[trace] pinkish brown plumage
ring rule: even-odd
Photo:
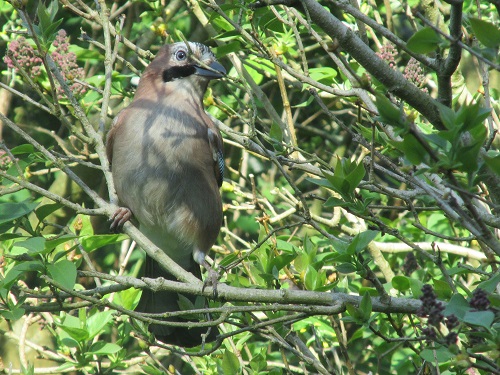
[[[112,166],[113,177],[120,204],[128,209],[139,223],[139,228],[145,235],[183,268],[201,278],[199,264],[208,267],[205,256],[216,241],[222,221],[222,207],[219,189],[222,182],[223,163],[222,152],[222,138],[217,128],[205,113],[203,106],[203,96],[211,79],[221,78],[226,72],[216,60],[209,48],[201,44],[189,42],[189,47],[183,42],[164,46],[142,75],[133,102],[116,117],[107,141],[107,153]],[[206,329],[175,328],[161,325],[152,325],[150,329],[161,341],[184,346],[195,346],[201,342],[201,335]],[[150,313],[158,313],[179,310],[176,293],[144,290],[137,310]],[[172,279],[153,259],[147,257],[145,276]],[[128,219],[126,211],[120,211],[116,220]],[[210,68],[203,67],[191,58],[191,53]],[[212,330],[211,340],[215,337]]]

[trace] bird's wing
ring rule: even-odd
[[[215,169],[214,167],[217,182],[219,187],[221,186],[223,181],[225,164],[224,162],[222,141],[221,137],[219,133],[214,131],[210,128],[207,129],[209,142],[212,154],[213,159],[215,163]]]
[[[122,111],[118,113],[118,114],[113,120],[111,128],[107,136],[106,145],[106,152],[109,163],[112,164],[113,148],[115,135],[118,128],[119,128],[123,118],[124,118],[123,113],[123,111]]]

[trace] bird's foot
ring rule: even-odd
[[[218,272],[214,270],[207,262],[204,266],[207,269],[208,273],[207,277],[205,279],[203,284],[202,291],[208,286],[212,286],[213,292],[213,299],[217,299],[218,295],[217,287],[218,283],[219,276]]]
[[[125,207],[119,207],[113,215],[111,219],[112,219],[112,222],[110,226],[110,230],[114,232],[120,230],[126,222],[130,220],[132,216],[132,213],[130,209]]]

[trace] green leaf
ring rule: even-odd
[[[372,287],[365,287],[363,286],[359,288],[359,294],[361,295],[365,295],[363,294],[368,293],[371,297],[375,297],[379,296],[378,290]]]
[[[278,271],[282,269],[286,266],[290,264],[297,256],[297,254],[291,254],[285,253],[277,256],[273,259],[271,260],[270,264],[273,268],[275,266]]]
[[[306,180],[312,183],[321,187],[324,187],[329,189],[333,189],[332,185],[327,179],[323,178],[311,178],[307,177]]]
[[[234,52],[237,52],[242,50],[242,46],[241,42],[237,40],[233,40],[233,41],[228,43],[224,43],[224,44],[212,49],[217,56],[219,58],[220,58]],[[237,32],[235,38],[237,38],[240,36]],[[216,39],[220,40],[220,37]]]
[[[456,160],[462,164],[462,170],[471,173],[476,171],[478,167],[479,153],[487,134],[486,128],[483,128],[482,136],[480,135],[478,136],[482,138],[480,140],[472,141],[472,143],[466,147],[459,147],[457,151],[457,156]]]
[[[353,264],[349,263],[341,263],[343,264],[336,265],[335,268],[337,271],[343,274],[347,274],[351,273],[356,272],[357,269]]]
[[[423,282],[417,279],[413,278],[409,278],[410,286],[412,293],[412,294],[414,298],[418,298],[423,294],[421,290],[423,285]]]
[[[455,315],[459,320],[463,320],[466,313],[470,310],[470,306],[468,302],[462,295],[458,294],[454,294],[451,298],[442,314],[445,316]]]
[[[310,77],[314,80],[328,85],[334,83],[334,79],[337,75],[337,71],[334,69],[330,67],[326,67],[322,66],[324,67],[314,68],[310,68],[309,71]],[[311,96],[311,102],[313,98]]]
[[[472,105],[462,106],[459,111],[458,121],[459,120],[464,123],[461,129],[462,132],[469,130],[476,129],[481,129],[485,128],[484,122],[491,114],[492,108],[482,107],[479,101]]]
[[[182,294],[178,294],[178,298],[177,302],[180,309],[181,310],[193,310],[195,307],[192,301],[186,296]]]
[[[265,350],[263,350],[255,356],[254,354],[249,363],[249,364],[252,370],[256,373],[260,373],[260,371],[262,371],[267,367],[267,363],[265,355],[266,354]]]
[[[83,326],[81,318],[67,314],[64,314],[62,320],[56,319],[55,322],[59,328],[63,331],[59,334],[64,344],[70,347],[78,347],[79,343],[88,339],[89,335],[87,330]],[[85,309],[81,309],[78,311],[81,316],[81,312],[85,313]]]
[[[433,287],[436,294],[440,299],[448,299],[452,297],[453,292],[450,286],[447,282],[438,279],[434,279],[433,282]]]
[[[339,193],[345,200],[353,200],[352,194],[359,184],[366,172],[363,164],[354,162],[347,158],[337,159],[336,167],[333,174],[325,171],[323,176],[327,179],[311,179],[310,181],[316,184],[333,190]]]
[[[255,83],[259,85],[263,81],[264,75],[259,71],[251,67],[252,66],[245,65],[245,67],[251,78]],[[254,66],[256,65],[254,64],[259,64],[259,61],[253,61]]]
[[[45,204],[41,206],[35,210],[35,213],[39,221],[41,221],[54,212],[63,207],[65,207],[61,204],[59,203],[56,203],[52,204]]]
[[[228,266],[232,263],[240,259],[242,254],[232,253],[223,258],[219,264],[220,267],[223,268]]]
[[[270,132],[270,134],[269,134],[271,138],[281,143],[283,139],[283,134],[282,130],[277,123],[273,122],[271,125]]]
[[[314,100],[314,97],[312,96],[310,96],[307,100],[299,104],[295,105],[292,106],[292,108],[308,107]]]
[[[397,290],[401,292],[402,292],[406,291],[410,289],[410,282],[407,276],[394,276],[391,282],[393,287]]]
[[[395,107],[389,99],[384,95],[377,93],[376,96],[376,106],[378,110],[380,119],[383,122],[397,127],[406,130],[408,126],[406,121],[403,116],[403,112],[399,108]]]
[[[351,334],[350,338],[348,339],[348,343],[351,343],[359,339],[363,339],[365,337],[364,332],[365,334],[366,328],[364,327],[360,327],[360,328],[355,330],[355,332]],[[343,320],[347,321],[343,318],[342,320]],[[347,318],[349,318],[348,316]]]
[[[52,1],[47,8],[42,1],[38,3],[37,13],[39,21],[38,25],[35,29],[36,33],[40,36],[44,44],[44,47],[48,49],[51,43],[55,38],[56,32],[63,20],[62,18],[55,21],[55,17],[58,11],[58,6],[57,1]]]
[[[94,230],[92,224],[90,220],[90,216],[86,215],[78,214],[73,222],[73,227],[77,227],[80,226],[80,230],[79,235],[82,237],[90,236],[94,235]]]
[[[340,207],[347,207],[352,204],[350,202],[346,202],[343,200],[339,198],[335,197],[331,196],[333,197],[329,197],[327,200],[323,205],[325,208]]]
[[[38,253],[44,251],[45,247],[45,242],[46,242],[45,238],[41,237],[32,237],[22,241],[18,241],[13,244],[13,247],[21,247],[27,249],[29,253]]]
[[[93,339],[97,335],[102,333],[102,331],[107,324],[112,321],[114,310],[108,310],[101,312],[97,312],[89,317],[87,320],[86,325],[89,332],[89,339]]]
[[[441,363],[446,362],[456,357],[456,355],[448,350],[448,349],[442,346],[441,346],[434,350],[430,349],[424,349],[420,354],[421,358],[422,358],[430,363],[435,363],[437,358],[438,363]]]
[[[107,245],[112,244],[123,241],[123,240],[127,239],[127,236],[122,234],[111,234],[109,235],[98,235],[88,236],[81,238],[81,243],[84,248],[87,252],[91,252],[95,250],[103,247]]]
[[[473,31],[475,35],[480,42],[487,47],[492,48],[497,48],[500,44],[500,29],[495,25],[491,23],[475,17],[470,17],[469,20]]]
[[[411,50],[416,53],[425,54],[435,51],[442,40],[440,36],[433,29],[429,27],[424,27],[424,28],[415,33],[407,42],[407,47]]]
[[[359,310],[361,314],[363,314],[362,320],[367,321],[369,318],[372,312],[372,305],[371,298],[369,293],[365,293],[362,298],[359,306]]]
[[[283,375],[283,369],[282,369],[279,367],[273,367],[268,373],[268,375]]]
[[[498,151],[494,150],[489,150],[484,156],[484,160],[489,169],[498,175],[500,175],[500,154]]]
[[[346,176],[346,179],[349,184],[350,192],[351,193],[353,192],[355,188],[357,188],[359,184],[365,176],[366,172],[364,165],[361,161],[359,164],[353,163],[350,164],[350,169]]]
[[[61,329],[67,333],[71,338],[77,342],[80,342],[88,340],[89,334],[88,336],[88,331],[84,329],[68,326],[64,325],[60,325]]]
[[[424,158],[428,153],[421,143],[417,140],[415,136],[411,134],[405,134],[404,139],[401,145],[401,150],[405,156],[412,164],[417,165],[423,162]]]
[[[78,237],[72,234],[66,234],[68,235],[58,236],[54,237],[54,239],[46,239],[45,246],[45,250],[46,252],[50,251],[54,249],[58,246],[62,244],[77,238]]]
[[[223,374],[226,375],[232,375],[239,374],[240,372],[240,364],[238,359],[236,355],[230,351],[226,349],[224,352],[222,360],[222,366]]]
[[[131,289],[124,290],[119,292],[115,294],[115,297],[114,302],[119,305],[127,309],[134,310],[136,306],[139,301],[140,291],[141,293],[140,289],[130,288]]]
[[[346,309],[350,316],[357,320],[359,316],[359,312],[357,308],[353,305],[350,303],[346,303]]]
[[[312,291],[316,289],[318,285],[317,286],[318,280],[318,272],[313,266],[309,265],[306,272],[304,282],[306,289]]]
[[[336,240],[332,240],[332,244],[334,248],[338,253],[343,255],[344,254],[351,255],[353,254],[348,254],[348,250],[350,243],[344,241],[340,239]]]
[[[333,174],[324,171],[324,175],[330,183],[330,189],[334,190],[343,196],[349,196],[351,190],[348,182],[345,178],[345,174],[342,166],[340,161],[335,169],[335,173]]]
[[[367,231],[359,233],[355,236],[349,245],[347,251],[348,254],[352,254],[359,253],[367,247],[372,240],[377,236],[379,232],[371,230],[367,230]]]
[[[112,343],[107,343],[102,341],[98,341],[93,344],[92,345],[88,351],[88,353],[98,355],[108,355],[116,353],[122,349],[119,345]]]
[[[156,368],[150,365],[144,365],[146,366],[142,366],[141,369],[146,375],[167,375],[167,373]]]
[[[11,153],[14,155],[30,154],[35,153],[35,149],[33,145],[29,144],[22,144],[11,149]]]
[[[9,271],[7,273],[4,279],[0,278],[0,290],[9,290],[11,287],[24,273],[29,271],[42,272],[45,270],[44,266],[42,262],[37,260],[38,261],[28,261],[20,263],[16,265]]]
[[[16,203],[0,203],[0,224],[11,221],[26,215],[32,212],[39,204],[39,203],[32,202],[28,201]]]
[[[479,326],[483,327],[487,329],[490,329],[494,319],[496,315],[491,311],[467,311],[463,319],[464,322],[472,325]]]
[[[47,269],[51,277],[62,286],[67,289],[72,290],[75,284],[76,280],[77,272],[75,264],[68,260],[64,259],[54,264],[47,265]]]
[[[482,282],[477,285],[477,288],[481,288],[487,292],[492,293],[496,290],[497,287],[500,282],[500,273],[496,273],[493,277]]]
[[[47,10],[44,3],[40,2],[39,4],[38,2],[37,13],[39,21],[39,26],[40,30],[43,30],[50,26],[52,19],[51,21],[49,13]]]
[[[25,313],[25,309],[17,306],[10,310],[0,310],[0,314],[4,319],[12,321],[16,321],[20,319]]]
[[[47,8],[47,10],[49,17],[50,21],[53,21],[59,9],[59,6],[58,1],[54,0],[52,0]]]
[[[220,29],[224,31],[230,31],[234,30],[234,28],[231,24],[230,22],[229,22],[216,12],[212,12],[212,16],[209,21],[212,26],[215,26]]]
[[[297,270],[297,271],[301,273],[301,272],[305,271],[310,264],[310,260],[308,255],[305,253],[301,253],[303,254],[299,254],[297,258],[294,261],[294,266]]]
[[[440,117],[443,122],[443,123],[448,130],[452,130],[452,129],[456,128],[456,122],[457,122],[456,118],[457,116],[455,112],[450,108],[440,103],[436,103],[440,114]]]

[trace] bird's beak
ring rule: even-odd
[[[226,71],[224,67],[218,62],[214,61],[208,65],[212,70],[207,69],[203,67],[197,66],[195,66],[195,74],[201,76],[206,77],[210,79],[217,79],[221,78],[226,75]]]

